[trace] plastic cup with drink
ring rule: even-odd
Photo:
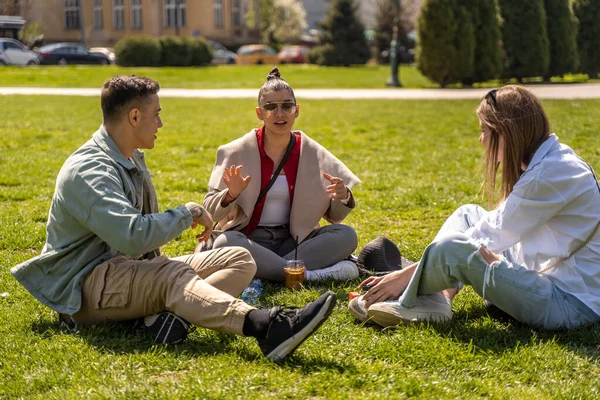
[[[300,289],[304,280],[305,274],[306,269],[303,260],[288,260],[284,268],[285,286],[291,289]]]

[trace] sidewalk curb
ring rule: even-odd
[[[295,89],[296,97],[300,99],[327,99],[360,100],[382,99],[387,100],[458,100],[481,99],[490,89],[389,89]],[[600,98],[600,83],[583,84],[530,85],[526,87],[543,99],[593,99]],[[258,89],[172,89],[166,88],[160,90],[160,98],[256,98],[258,93]],[[42,95],[65,96],[100,96],[100,89],[90,88],[47,88],[25,87],[0,87],[0,95]]]

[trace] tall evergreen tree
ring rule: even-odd
[[[579,31],[577,36],[577,40],[580,63],[580,70],[591,77],[600,77],[600,0],[574,0],[573,5],[575,15],[579,21]]]
[[[502,70],[503,55],[501,45],[501,37],[499,15],[497,0],[460,0],[459,3],[465,7],[470,12],[474,31],[475,42],[474,59],[474,68],[472,76],[462,80],[463,84],[469,85],[475,82],[482,82],[499,77]]]
[[[473,26],[470,15],[466,8],[460,5],[457,0],[424,0],[418,20],[418,35],[416,56],[417,68],[427,77],[444,88],[449,84],[459,82],[463,79],[473,74],[473,69],[475,42]]]
[[[314,48],[309,55],[310,62],[322,65],[339,65],[348,66],[354,64],[364,64],[370,59],[370,50],[364,33],[365,29],[357,16],[357,6],[353,0],[333,0],[324,21],[320,24],[323,31],[321,35],[321,45]]]
[[[502,30],[502,38],[506,57],[503,77],[508,78],[516,78],[521,82],[523,78],[544,76],[548,73],[550,55],[543,0],[499,0],[500,11],[503,21]]]
[[[560,76],[577,70],[579,61],[577,49],[577,21],[573,13],[569,0],[544,0],[545,8],[547,19],[547,31],[549,42],[550,59],[549,70],[545,77],[547,81],[553,76]]]

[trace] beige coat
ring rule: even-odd
[[[216,230],[241,230],[247,226],[260,191],[261,163],[255,128],[241,138],[219,147],[215,164],[209,182],[209,190],[202,205],[212,214],[214,220],[218,222]],[[301,135],[301,145],[298,169],[290,217],[290,233],[301,241],[317,226],[321,218],[333,223],[340,223],[355,206],[353,198],[346,206],[338,200],[330,200],[325,188],[331,183],[322,176],[323,172],[342,179],[347,187],[351,188],[360,183],[359,179],[339,160],[323,147],[300,131],[294,132]],[[224,208],[220,203],[228,191],[222,180],[224,168],[232,165],[243,165],[243,176],[250,175],[252,178],[248,186],[237,199]]]

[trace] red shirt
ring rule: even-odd
[[[292,205],[295,185],[299,162],[301,142],[301,135],[295,135],[295,144],[290,154],[283,167],[284,172],[287,180],[290,200],[290,209]],[[273,160],[267,155],[264,149],[264,125],[256,131],[257,139],[261,162],[261,186],[260,193],[264,190],[270,181],[275,167]],[[244,234],[249,235],[257,227],[261,217],[266,197],[264,196],[254,209],[248,225],[245,229]]]

